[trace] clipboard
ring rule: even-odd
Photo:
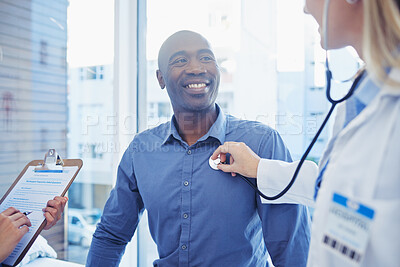
[[[64,177],[60,185],[52,186],[56,187],[59,193],[53,196],[48,195],[41,197],[42,198],[48,197],[48,199],[42,208],[46,206],[47,201],[52,199],[56,196],[64,196],[82,167],[83,163],[81,159],[64,159],[63,161],[54,149],[50,149],[46,155],[44,160],[34,160],[28,163],[0,201],[0,206],[7,199],[13,198],[14,194],[17,195],[17,191],[21,183],[28,182],[27,177],[34,175],[41,176],[38,181],[42,181],[46,182],[48,178],[52,179],[52,177]],[[9,257],[2,262],[3,266],[15,266],[20,263],[40,233],[47,224],[42,211],[41,216],[36,211],[35,216],[41,217],[39,218],[35,227],[34,227],[31,217],[32,226],[29,232],[25,235]],[[28,187],[22,187],[24,190],[27,188],[27,198],[32,198],[33,194],[38,194],[37,192],[30,194]],[[40,188],[46,186],[45,184],[32,185],[32,188]],[[2,209],[7,209],[12,204],[8,203]],[[32,183],[35,182],[34,178],[31,178]]]

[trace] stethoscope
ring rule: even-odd
[[[326,74],[326,96],[331,105],[330,109],[325,118],[319,129],[301,158],[291,179],[287,186],[279,193],[273,196],[266,196],[259,190],[255,184],[251,182],[248,178],[238,174],[239,178],[240,177],[246,182],[263,198],[267,200],[274,200],[278,199],[288,192],[294,183],[303,164],[319,137],[321,133],[332,114],[337,104],[343,102],[351,97],[356,89],[359,82],[362,78],[365,71],[363,68],[353,77],[349,79],[340,82],[342,83],[354,80],[352,85],[347,94],[341,98],[336,100],[332,98],[331,93],[332,73],[329,66],[328,51],[326,50],[325,72]],[[324,42],[326,48],[328,43],[327,36],[327,24],[329,4],[330,0],[326,0],[324,8],[324,17],[323,24]],[[219,158],[213,161],[210,157],[209,163],[210,167],[218,171],[217,165],[221,163]]]

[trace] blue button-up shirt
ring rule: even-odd
[[[244,142],[261,157],[289,161],[291,157],[280,136],[276,131],[258,122],[245,121],[219,112],[218,118],[206,135],[190,146],[181,138],[175,125],[175,120],[138,134],[127,149],[119,165],[117,182],[105,206],[103,215],[94,235],[86,266],[117,266],[126,246],[134,233],[144,208],[148,211],[149,226],[152,237],[157,245],[160,259],[154,261],[154,266],[268,266],[267,259],[269,253],[275,266],[306,266],[310,234],[308,209],[304,206],[287,204],[261,204],[260,199],[252,188],[239,178],[234,178],[228,173],[214,170],[208,165],[209,158],[214,150],[226,141],[237,141]]]

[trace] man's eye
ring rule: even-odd
[[[201,59],[200,60],[204,62],[212,62],[216,60],[211,56],[203,56],[199,58]]]
[[[213,61],[214,59],[210,56],[204,56],[200,58],[202,59],[200,60],[207,61]]]
[[[179,58],[175,60],[171,63],[174,64],[183,64],[187,62],[188,61],[184,58]]]

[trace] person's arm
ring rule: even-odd
[[[144,206],[142,199],[139,193],[133,168],[132,155],[132,143],[122,158],[118,169],[117,180],[115,188],[111,191],[110,196],[106,203],[100,223],[98,225],[93,237],[88,256],[86,266],[106,266],[110,267],[114,266],[118,266],[127,244],[131,239],[136,229],[140,216],[143,212]]]
[[[299,162],[286,162],[281,160],[261,158],[256,154],[244,143],[230,142],[225,142],[212,154],[212,159],[216,159],[220,154],[221,162],[226,162],[226,154],[229,152],[231,164],[222,164],[218,165],[219,169],[225,172],[231,172],[234,177],[237,173],[246,177],[257,178],[257,186],[262,193],[268,196],[274,196],[283,190],[290,181]],[[282,197],[273,201],[266,200],[262,198],[262,203],[284,203],[301,204],[309,206],[314,206],[314,195],[315,181],[318,175],[318,167],[314,162],[306,160],[300,170],[295,182],[288,192]]]
[[[286,162],[278,160],[261,159],[258,166],[257,175],[257,185],[260,191],[267,196],[274,196],[280,193],[289,183],[300,161],[292,162]],[[287,203],[307,205],[307,206],[314,207],[315,203],[314,198],[315,184],[318,174],[318,167],[314,162],[305,160],[298,174],[294,183],[287,193],[280,198],[272,201],[261,198],[262,203]]]
[[[262,204],[259,196],[257,200],[258,211],[262,222],[264,241],[273,263],[275,267],[292,266],[302,267],[306,265],[309,247],[310,237],[310,225],[311,223],[308,208],[302,205],[290,204]],[[269,158],[284,161],[292,161],[291,156],[279,134],[275,130],[264,135],[263,139],[257,151],[260,156],[264,158]]]
[[[4,261],[14,249],[21,239],[29,230],[28,226],[31,226],[31,222],[24,214],[20,212],[16,209],[11,207],[0,213],[0,263]]]

